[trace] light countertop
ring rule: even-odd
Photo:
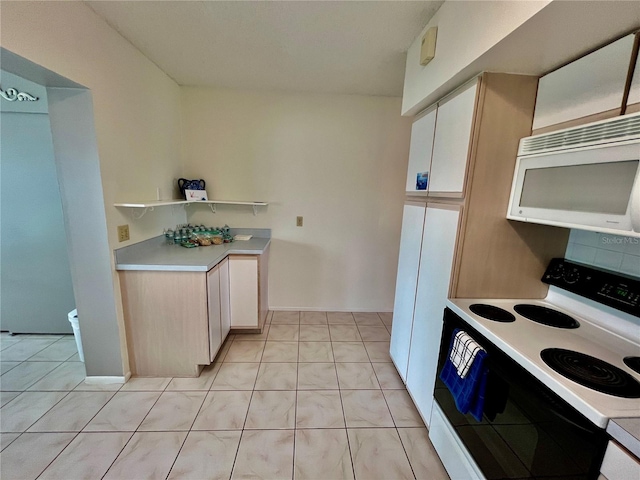
[[[116,270],[161,271],[208,271],[231,254],[256,255],[262,254],[270,243],[270,229],[231,229],[231,235],[248,233],[254,235],[249,241],[237,241],[230,243],[192,248],[187,248],[177,245],[168,245],[163,235],[113,251],[115,255]]]
[[[640,460],[640,418],[636,417],[632,417],[630,418],[611,418],[606,429],[607,433],[619,443],[632,453]]]

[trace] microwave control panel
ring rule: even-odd
[[[550,263],[542,278],[543,282],[557,287],[636,316],[640,318],[640,280],[629,276],[572,262],[559,258],[554,258]]]

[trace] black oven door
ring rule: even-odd
[[[608,438],[604,430],[597,427],[480,334],[447,307],[445,314],[438,366],[440,373],[448,354],[451,337],[455,328],[462,328],[486,349],[488,355],[486,360],[489,370],[483,421],[478,423],[470,414],[462,414],[457,410],[452,395],[441,380],[437,379],[434,393],[435,399],[457,435],[484,475],[488,479],[597,479]]]

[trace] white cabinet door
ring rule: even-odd
[[[476,94],[480,79],[476,78],[448,97],[442,100],[438,105],[434,144],[431,164],[429,193],[444,196],[462,197],[463,192],[475,107]]]
[[[225,340],[230,330],[231,319],[230,312],[230,301],[229,278],[229,260],[225,259],[219,266],[220,276],[220,304],[221,318],[222,340]]]
[[[573,120],[618,108],[621,106],[634,38],[634,35],[629,35],[540,78],[539,83],[533,125],[533,130]]]
[[[402,379],[406,381],[406,372],[408,361],[416,291],[424,219],[426,207],[425,203],[406,202],[404,208],[397,276],[390,350],[390,354]]]
[[[412,126],[406,188],[406,192],[412,194],[417,194],[427,193],[426,189],[418,189],[418,174],[429,174],[436,121],[436,105],[427,109],[426,113],[415,121]]]
[[[213,361],[222,343],[223,339],[221,328],[220,291],[220,273],[219,268],[217,265],[207,273],[208,305],[209,335],[209,344],[210,360]]]
[[[231,255],[229,258],[229,279],[231,327],[259,328],[258,315],[258,259],[256,255]]]
[[[443,315],[448,295],[456,243],[460,211],[460,207],[451,205],[434,204],[428,203],[426,211],[417,289],[406,385],[424,421],[428,424],[430,420],[443,320]]]

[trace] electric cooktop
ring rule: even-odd
[[[640,280],[602,271],[561,259],[553,259],[542,280],[551,285],[548,296],[544,299],[451,299],[447,305],[494,344],[598,426],[605,428],[610,417],[640,417],[640,344],[637,335],[640,313]]]

